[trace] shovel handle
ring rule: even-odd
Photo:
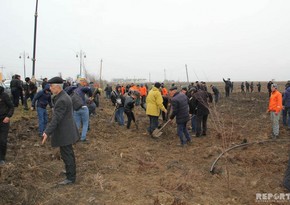
[[[160,131],[171,121],[169,120],[159,129],[157,130]]]

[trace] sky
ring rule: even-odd
[[[75,56],[83,52],[86,56],[83,67],[91,74],[99,78],[102,58],[102,79],[111,80],[115,78],[133,79],[144,78],[153,82],[166,80],[187,81],[186,68],[187,67],[189,81],[222,81],[222,78],[230,78],[234,81],[243,81],[247,80],[268,81],[272,79],[279,81],[290,80],[290,0],[284,0],[60,0],[39,0],[38,7],[36,56],[35,73],[36,78],[50,78],[62,74],[63,78],[71,77],[75,78],[80,72],[80,58]],[[24,67],[23,55],[24,51],[31,59],[26,59],[26,76],[31,77],[32,73],[32,67],[34,24],[34,17],[36,0],[0,0],[0,69],[7,79],[16,73],[21,75],[23,80]]]

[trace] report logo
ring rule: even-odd
[[[285,202],[290,202],[290,193],[256,193],[256,202],[267,202],[265,203],[274,202],[278,202],[282,203]]]

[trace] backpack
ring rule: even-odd
[[[72,92],[72,94],[70,95],[72,102],[73,106],[73,110],[76,111],[77,111],[83,106],[83,102],[81,97],[76,92]]]

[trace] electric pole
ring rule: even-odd
[[[102,88],[102,78],[101,80],[102,72],[102,64],[103,60],[101,58],[100,65],[100,75],[99,79],[100,83],[100,88]]]
[[[34,30],[34,37],[33,52],[33,56],[32,60],[33,64],[32,69],[32,81],[35,80],[35,69],[36,53],[36,43],[37,29],[37,25],[38,9],[38,0],[36,0],[36,6],[35,13],[34,17],[35,15]]]
[[[79,77],[82,77],[82,70],[84,62],[84,58],[86,58],[86,56],[85,51],[84,53],[81,49],[80,52],[79,51],[76,55],[76,58],[80,58],[80,72]]]
[[[188,75],[187,64],[185,64],[186,72],[187,79],[187,83],[189,83],[189,79]]]
[[[29,59],[29,54],[24,51],[22,51],[24,52],[19,55],[19,59],[23,58],[23,61],[24,73],[23,80],[26,76],[27,78],[26,73],[26,58]]]

